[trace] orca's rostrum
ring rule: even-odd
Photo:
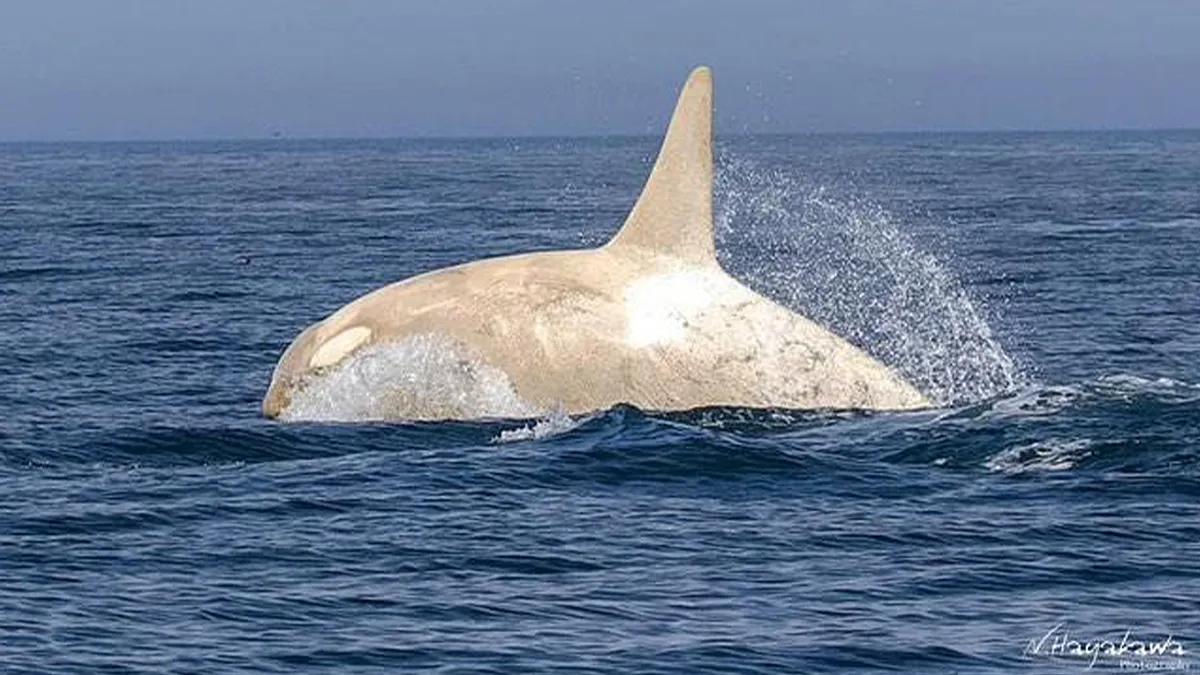
[[[683,88],[653,170],[624,225],[611,241],[595,249],[544,252],[483,260],[422,274],[377,290],[354,301],[299,334],[278,363],[262,407],[265,415],[289,420],[289,409],[311,389],[376,350],[419,345],[440,350],[459,378],[489,378],[489,392],[500,386],[521,405],[493,409],[468,396],[432,395],[427,384],[409,377],[384,377],[369,381],[372,419],[438,419],[542,415],[559,409],[574,415],[627,403],[648,410],[667,411],[712,406],[861,409],[914,409],[931,403],[889,368],[826,329],[751,290],[724,272],[716,259],[712,215],[712,76],[708,67],[695,69]]]

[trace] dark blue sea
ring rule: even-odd
[[[623,407],[580,418],[403,424],[274,424],[258,409],[277,358],[297,332],[371,289],[417,273],[486,256],[600,244],[617,230],[650,168],[657,138],[0,144],[0,673],[839,673],[843,672],[984,673],[1200,669],[1200,132],[1139,132],[720,137],[717,195],[722,263],[746,284],[834,328],[900,371],[942,405],[910,414],[723,409],[661,414]]]

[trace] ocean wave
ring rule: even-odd
[[[586,421],[587,416],[573,418],[560,408],[549,415],[538,420],[531,424],[513,429],[502,430],[494,440],[499,443],[506,443],[531,440],[544,440],[567,433],[581,426]]]
[[[1200,457],[1191,442],[1200,432],[1200,386],[1176,380],[1120,373],[1103,375],[1076,383],[1030,386],[979,404],[943,411],[928,422],[903,431],[895,437],[902,446],[887,456],[893,461],[928,464],[957,469],[982,469],[1006,475],[1087,470],[1172,474],[1200,469]]]
[[[1200,386],[1182,381],[1112,373],[1077,383],[1028,387],[984,403],[953,409],[899,413],[711,408],[669,413],[652,413],[625,406],[578,418],[559,412],[528,423],[502,420],[402,423],[277,424],[261,420],[238,420],[230,424],[198,425],[194,423],[83,427],[59,434],[55,446],[3,444],[0,448],[0,470],[11,472],[66,465],[162,467],[243,464],[334,458],[365,453],[385,453],[417,461],[427,452],[471,462],[490,462],[514,479],[550,480],[649,481],[743,478],[764,474],[802,476],[887,474],[887,467],[923,465],[940,470],[979,471],[1004,475],[1071,472],[1090,469],[1148,474],[1195,472],[1200,465],[1192,440],[1200,433]]]

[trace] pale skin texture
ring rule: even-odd
[[[504,371],[517,395],[545,413],[559,408],[575,415],[624,403],[659,411],[715,406],[910,410],[931,405],[923,395],[869,355],[811,321],[751,291],[724,272],[715,259],[712,223],[711,72],[701,67],[693,72],[682,92],[653,172],[625,225],[609,244],[596,249],[531,254],[484,260],[421,275],[371,292],[300,334],[281,359],[262,407],[267,417],[280,417],[305,379],[337,366],[364,348],[423,334],[452,339],[471,358]],[[406,392],[403,405],[387,414],[397,419],[463,417],[451,409],[424,410],[418,392]]]

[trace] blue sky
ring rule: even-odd
[[[0,3],[0,140],[229,138],[266,137],[277,131],[291,137],[443,136],[659,133],[680,82],[694,64],[710,64],[717,75],[718,133],[928,130],[1200,127],[1200,3],[1193,0],[690,0],[141,0],[40,0]]]

